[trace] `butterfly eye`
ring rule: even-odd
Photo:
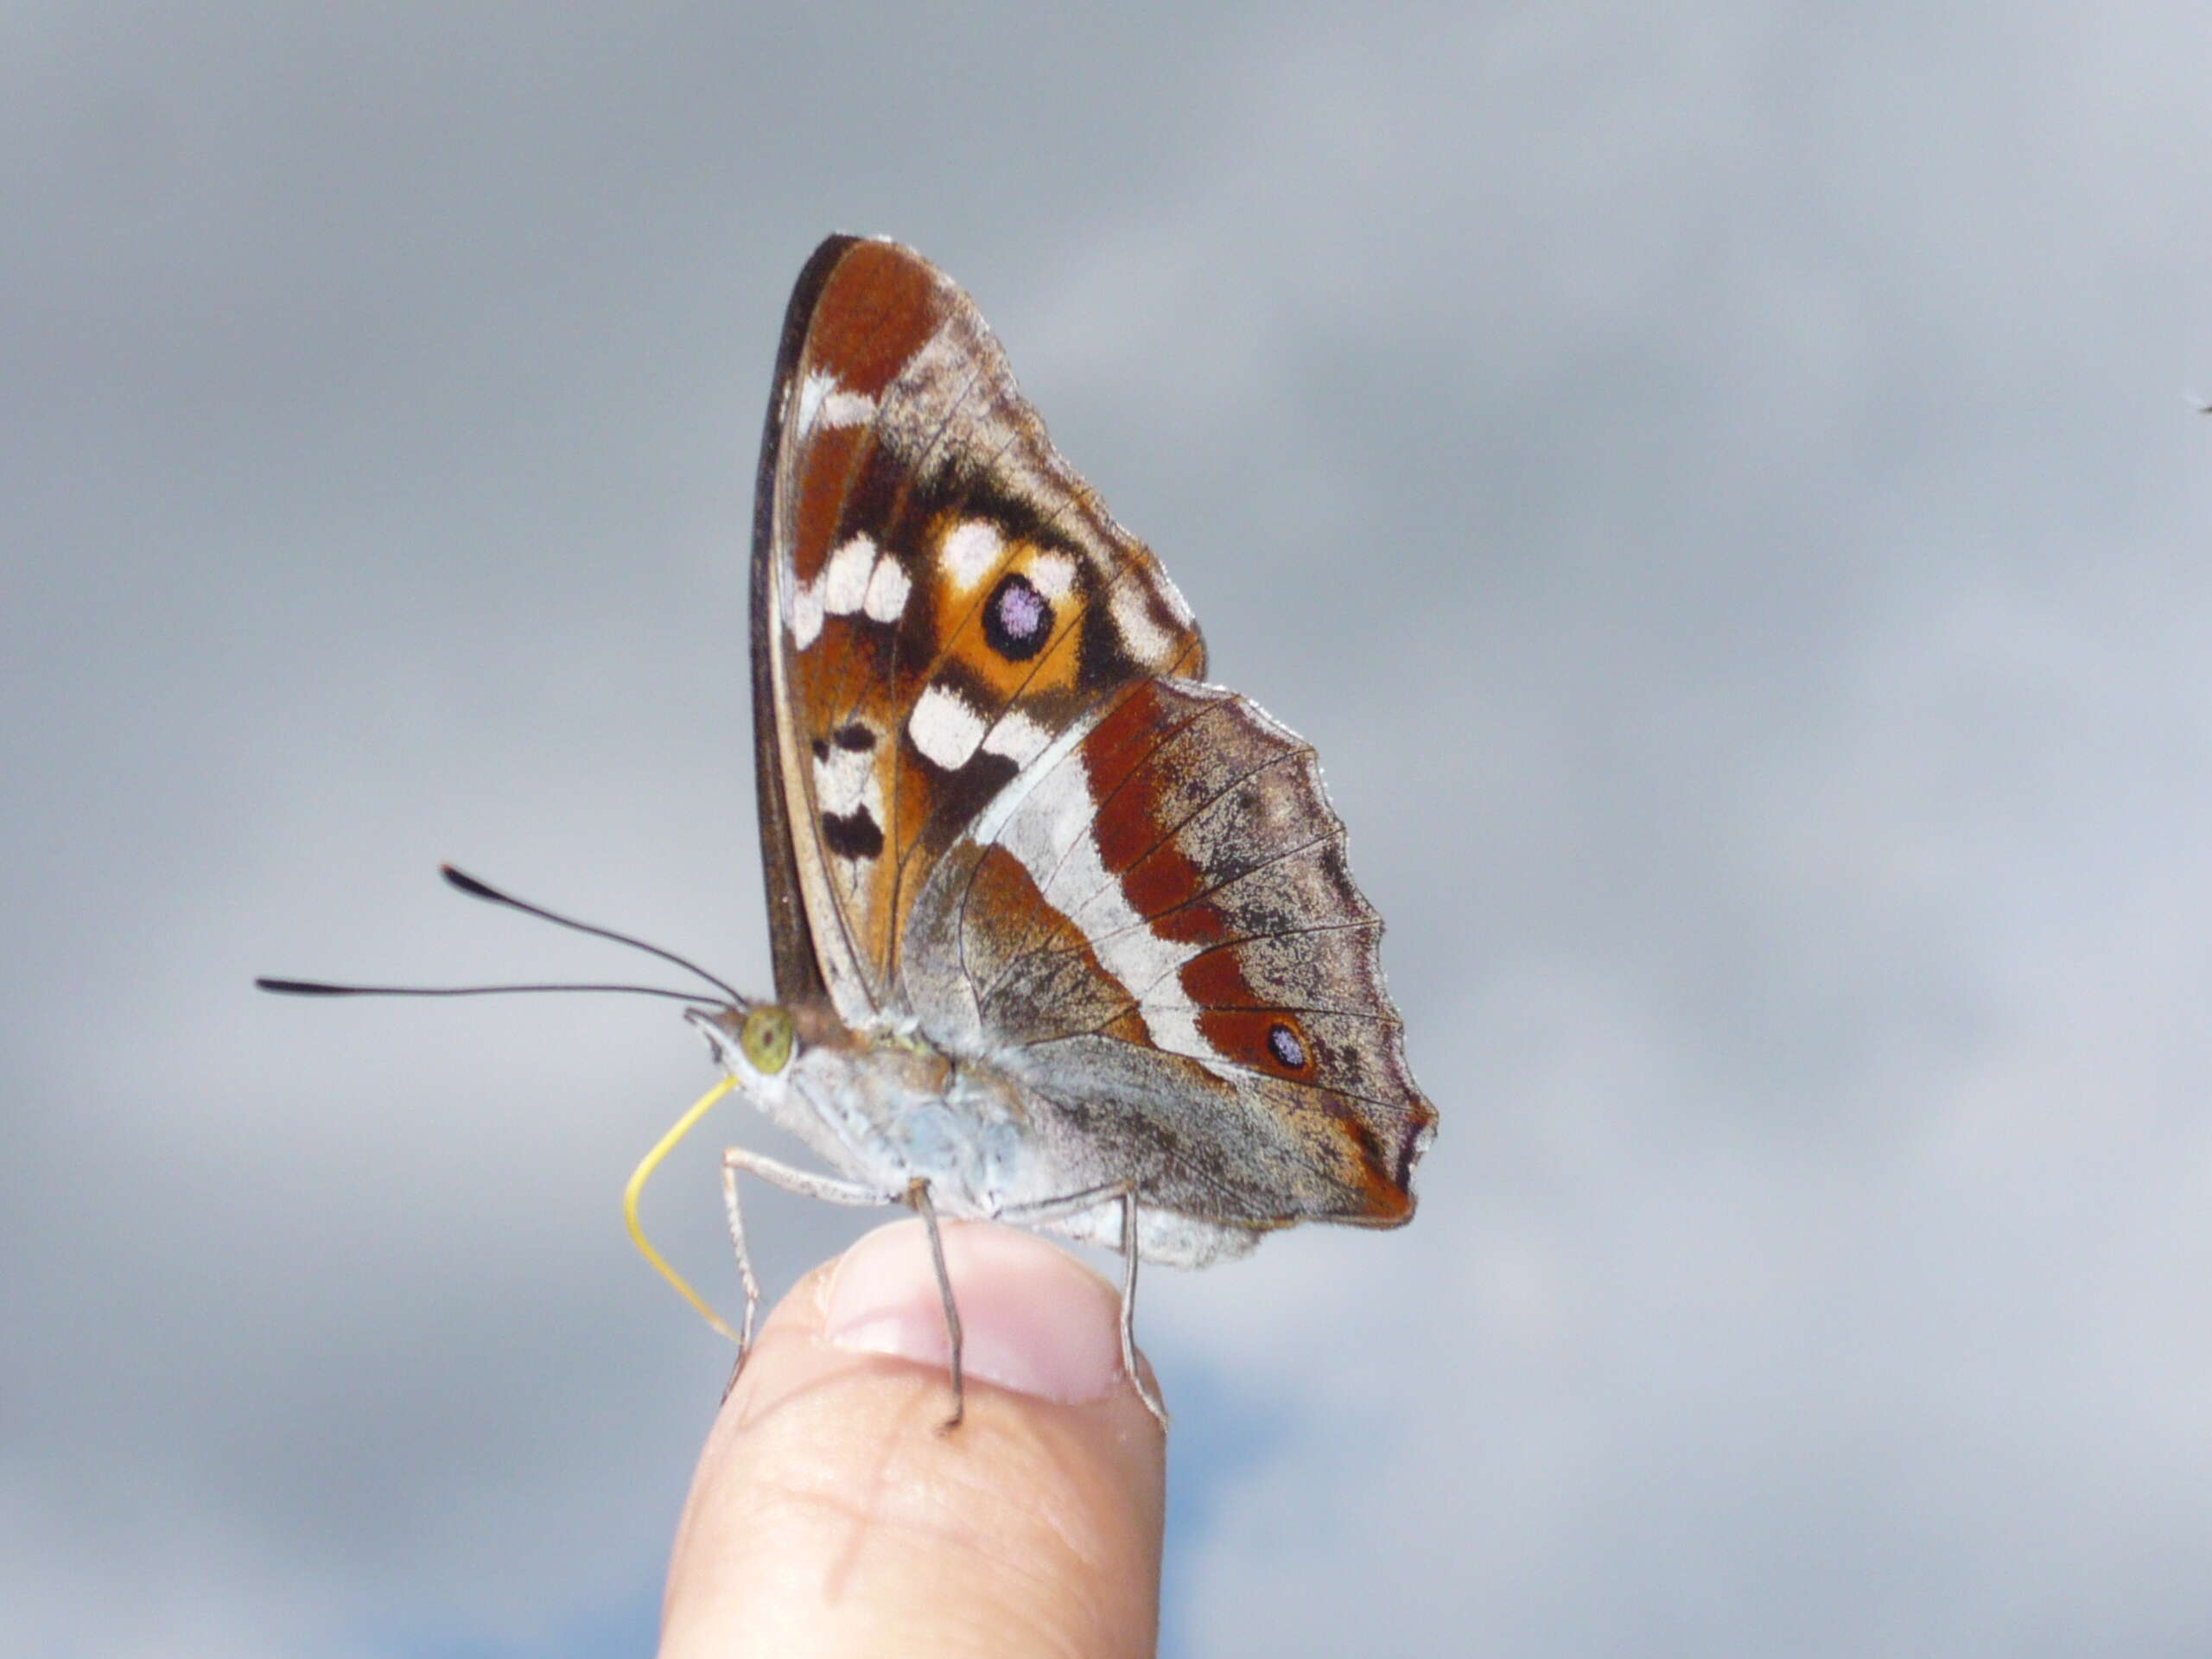
[[[1301,1070],[1307,1065],[1307,1050],[1297,1033],[1287,1024],[1275,1023],[1269,1027],[1266,1034],[1267,1046],[1273,1058],[1287,1070]]]
[[[747,1017],[740,1035],[741,1048],[747,1062],[763,1076],[772,1076],[781,1071],[790,1060],[793,1046],[793,1027],[789,1014],[779,1007],[765,1005],[755,1007]]]

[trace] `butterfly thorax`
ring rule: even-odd
[[[988,1215],[1033,1196],[1026,1190],[1023,1140],[1032,1121],[1020,1094],[992,1068],[981,1065],[956,1065],[912,1033],[896,1031],[842,1033],[842,1039],[812,1045],[794,1059],[785,1098],[794,1119],[785,1125],[810,1137],[814,1149],[851,1177],[896,1192],[915,1178],[926,1179],[938,1205],[950,1212]]]

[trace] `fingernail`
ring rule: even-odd
[[[963,1365],[967,1377],[1046,1399],[1071,1404],[1103,1398],[1121,1384],[1117,1292],[1082,1265],[1042,1239],[993,1224],[954,1224],[943,1228],[944,1247],[963,1333]],[[887,1355],[939,1367],[948,1363],[949,1344],[943,1306],[925,1229],[918,1220],[893,1224],[861,1239],[841,1259],[827,1294],[823,1329],[829,1340],[849,1351]]]

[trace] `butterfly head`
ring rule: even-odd
[[[773,1003],[753,1003],[687,1011],[687,1017],[703,1032],[718,1063],[750,1090],[781,1084],[802,1044],[791,1011]]]

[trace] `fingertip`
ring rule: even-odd
[[[952,1433],[936,1433],[951,1405],[944,1321],[935,1273],[918,1222],[885,1227],[801,1282],[772,1316],[709,1437],[680,1531],[665,1608],[663,1653],[969,1651],[1024,1651],[1027,1629],[1056,1653],[1148,1653],[1156,1623],[1165,1440],[1119,1364],[1118,1296],[1113,1287],[1046,1242],[1001,1227],[956,1224],[943,1230],[946,1260],[963,1324],[968,1379],[966,1421]]]
[[[967,1378],[1070,1405],[1103,1399],[1128,1385],[1120,1360],[1118,1294],[1104,1281],[1044,1240],[1004,1227],[957,1225],[943,1230],[947,1270],[956,1285]],[[879,1230],[857,1243],[834,1267],[824,1295],[823,1334],[831,1344],[855,1352],[880,1354],[940,1369],[950,1366],[950,1336],[937,1274],[919,1223],[907,1222]]]

